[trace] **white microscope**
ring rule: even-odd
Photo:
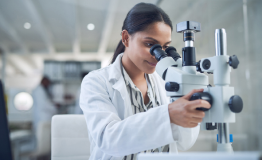
[[[231,144],[233,137],[229,133],[229,123],[235,123],[235,113],[241,112],[243,107],[243,101],[238,95],[234,95],[234,87],[229,87],[231,67],[236,69],[239,63],[237,56],[227,56],[227,46],[226,33],[225,29],[216,29],[215,34],[216,56],[201,59],[200,61],[196,63],[195,48],[193,45],[194,39],[194,35],[196,32],[200,32],[201,28],[200,23],[192,21],[185,21],[177,24],[177,33],[183,33],[183,39],[185,43],[185,46],[182,50],[182,60],[174,47],[169,47],[163,52],[161,45],[157,44],[151,47],[150,52],[157,59],[158,63],[156,67],[156,71],[166,82],[165,87],[167,95],[171,97],[171,102],[172,102],[189,93],[191,90],[196,89],[204,88],[204,93],[197,93],[193,94],[190,100],[202,99],[207,101],[211,104],[211,108],[209,110],[204,108],[196,108],[205,112],[205,116],[201,124],[201,130],[211,130],[218,129],[217,144],[217,151],[228,152],[234,152]],[[214,75],[214,86],[209,85],[208,76],[202,73],[206,72]]]

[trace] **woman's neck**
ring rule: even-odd
[[[125,70],[128,74],[130,78],[131,78],[133,82],[137,81],[141,81],[145,80],[145,73],[138,68],[130,59],[127,55],[127,54],[124,53],[122,59],[122,64]]]

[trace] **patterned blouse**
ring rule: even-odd
[[[147,94],[149,98],[149,102],[146,104],[144,104],[143,96],[141,92],[135,85],[125,70],[122,64],[122,59],[121,61],[121,69],[122,75],[124,79],[126,84],[127,90],[130,96],[131,104],[133,112],[133,114],[136,114],[141,112],[145,112],[150,109],[153,108],[152,97],[154,97],[156,105],[156,106],[160,106],[160,104],[158,100],[157,99],[155,92],[155,87],[152,80],[151,75],[145,74],[146,77],[152,88],[153,95],[151,98],[150,91],[150,85],[148,85]],[[168,145],[158,148],[149,150],[141,151],[145,153],[154,152],[159,152],[159,148],[160,150],[160,152],[169,152],[169,145]],[[122,159],[124,160],[134,160],[137,158],[137,154],[139,153],[135,153],[135,154],[127,155]]]

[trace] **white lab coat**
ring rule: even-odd
[[[155,71],[152,75],[152,78],[156,87],[155,91],[162,105],[151,109],[146,112],[133,115],[131,106],[130,97],[127,91],[125,83],[121,73],[120,64],[122,53],[117,58],[114,63],[104,68],[90,72],[83,80],[81,85],[80,102],[80,106],[83,111],[86,120],[90,143],[90,160],[107,159],[114,159],[121,160],[126,155],[160,147],[171,143],[170,148],[170,152],[177,152],[177,150],[188,150],[195,142],[199,132],[199,126],[192,128],[185,128],[171,123],[168,110],[168,103],[169,103],[164,86],[164,82],[159,75]]]

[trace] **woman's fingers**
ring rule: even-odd
[[[186,95],[180,98],[174,102],[168,105],[168,107],[170,119],[171,122],[180,126],[190,128],[194,127],[198,125],[198,123],[202,122],[202,120],[205,116],[205,112],[197,110],[196,109],[201,107],[209,109],[212,106],[206,101],[201,99],[190,101],[189,100],[193,94],[199,92],[203,92],[203,89],[195,89]]]
[[[191,117],[200,118],[204,118],[205,116],[205,112],[203,111],[195,110],[193,111],[192,111],[190,115]]]
[[[182,97],[188,100],[190,99],[193,94],[199,92],[203,92],[204,89],[195,89],[193,90],[186,95]]]
[[[200,99],[197,100],[189,101],[188,104],[190,107],[188,107],[192,110],[196,110],[196,108],[201,108],[199,107],[209,109],[211,107],[210,103],[204,100]]]

